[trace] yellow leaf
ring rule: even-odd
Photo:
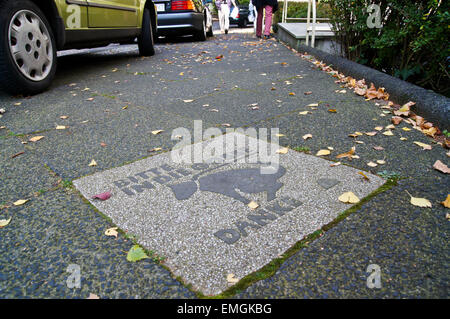
[[[67,128],[66,126],[58,125],[57,127],[56,125],[56,130],[63,130]]]
[[[330,150],[319,150],[316,155],[317,156],[324,156],[329,155],[331,154]]]
[[[157,130],[150,132],[154,135],[160,134],[160,133],[164,131],[165,130]]]
[[[370,162],[366,164],[370,167],[377,167],[378,165],[378,164],[371,162]]]
[[[286,135],[283,134],[276,134],[277,137],[282,137]]]
[[[249,208],[254,209],[258,208],[259,206],[259,204],[254,201],[251,201],[248,205]]]
[[[97,162],[93,159],[88,166],[90,167],[97,166]]]
[[[282,148],[280,149],[279,149],[275,152],[278,154],[284,154],[288,153],[288,148]]]
[[[10,222],[11,220],[11,218],[7,219],[1,219],[0,222],[0,228],[7,226]]]
[[[383,165],[387,163],[383,160],[377,160],[376,162],[381,165]]]
[[[30,200],[18,200],[12,204],[15,206],[20,206],[24,204]]]
[[[382,126],[379,126],[375,127],[375,130],[380,131],[384,129]]]
[[[195,100],[189,99],[187,100],[182,100],[186,103],[190,103],[194,101]]]
[[[393,136],[394,135],[391,130],[389,130],[384,132],[381,134],[388,136]]]
[[[299,112],[299,115],[306,115],[311,112],[307,111],[301,111],[303,112]]]
[[[30,137],[29,141],[34,142],[36,142],[42,139],[43,138],[45,137],[43,136],[36,136],[31,138]]]
[[[407,138],[403,137],[402,137],[399,139],[403,141],[407,140]]]
[[[317,107],[320,105],[317,103],[313,103],[306,106],[310,107]]]
[[[228,275],[227,276],[227,282],[231,284],[234,284],[238,282],[240,280],[236,278],[234,274],[230,274]]]
[[[119,228],[117,227],[112,227],[114,228],[110,228],[105,231],[105,235],[108,236],[113,236],[117,238],[118,234],[117,229]]]
[[[415,206],[422,207],[432,207],[432,205],[430,201],[424,198],[420,198],[414,197],[407,191],[406,191],[407,193],[410,197],[410,203]]]
[[[450,194],[448,194],[446,200],[442,202],[440,203],[447,208],[450,208]]]
[[[423,148],[423,150],[430,150],[433,148],[430,145],[423,143],[415,141],[413,143]]]
[[[403,127],[402,130],[407,131],[411,131],[411,129],[407,127]]]
[[[354,204],[359,202],[360,201],[358,197],[352,192],[347,192],[343,194],[338,198],[340,202]]]
[[[340,154],[335,157],[338,158],[345,158],[345,157],[351,160],[352,156],[354,155],[356,147],[352,147],[351,150],[345,153]]]
[[[305,141],[306,140],[309,138],[312,138],[312,134],[307,134],[302,137]]]

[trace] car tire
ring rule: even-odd
[[[28,0],[5,0],[0,2],[0,88],[5,91],[11,94],[19,94],[32,95],[40,93],[49,87],[55,75],[57,63],[57,50],[55,38],[49,23],[40,9],[32,2]]]
[[[141,56],[152,56],[155,54],[154,43],[154,35],[151,18],[149,8],[144,8],[142,27],[140,36],[138,38],[138,42],[139,52]]]
[[[243,21],[239,23],[239,27],[242,28],[246,28],[248,24],[248,20],[246,19],[243,20]]]
[[[199,41],[205,41],[207,39],[206,26],[205,19],[203,19],[202,26],[201,30],[200,30],[194,34],[195,39]]]

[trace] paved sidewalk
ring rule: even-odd
[[[60,57],[56,79],[50,90],[38,96],[23,98],[0,95],[0,107],[7,110],[0,121],[0,169],[0,204],[8,207],[0,210],[0,219],[12,218],[11,223],[0,230],[0,298],[87,298],[91,292],[103,298],[195,298],[195,294],[174,278],[169,271],[149,259],[133,263],[127,261],[126,256],[133,243],[121,233],[117,238],[104,236],[104,231],[114,226],[82,198],[71,184],[72,180],[170,150],[178,141],[171,141],[171,131],[179,126],[193,130],[193,120],[203,120],[203,128],[229,124],[233,127],[280,128],[280,145],[309,151],[313,155],[322,149],[333,147],[331,155],[323,157],[331,160],[355,146],[358,158],[341,161],[358,169],[376,174],[384,171],[401,177],[397,186],[371,199],[357,211],[289,258],[272,277],[257,282],[234,296],[238,298],[353,298],[448,297],[449,262],[447,209],[440,204],[449,192],[449,177],[431,168],[435,161],[449,162],[444,149],[416,130],[404,131],[405,124],[398,125],[392,135],[359,136],[360,145],[347,135],[356,132],[372,132],[376,126],[389,126],[391,116],[372,101],[367,101],[351,92],[337,93],[341,89],[333,78],[276,41],[258,41],[249,34],[240,33],[217,36],[203,43],[187,40],[158,44],[155,57],[140,58],[136,46],[114,46]],[[366,284],[368,264],[377,264],[381,267],[382,289],[368,289]],[[69,264],[80,264],[82,280],[80,289],[69,289],[66,284]],[[423,197],[432,201],[432,209],[412,206],[407,192],[416,197]],[[384,159],[386,164],[371,168],[366,163]],[[414,141],[433,145],[431,150],[422,150]],[[40,141],[21,144],[34,136],[45,136]],[[23,206],[11,206],[18,199],[30,199]],[[318,102],[317,110],[306,106]],[[156,136],[150,133],[156,130],[165,130]],[[312,138],[303,140],[304,134],[311,134]],[[382,146],[384,150],[376,151],[373,146]],[[257,102],[259,109],[248,107]],[[54,129],[59,125],[67,126],[61,130]],[[88,166],[94,159],[98,166]],[[149,152],[157,147],[162,151]],[[312,113],[300,115],[304,110]]]

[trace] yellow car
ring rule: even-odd
[[[35,94],[41,92],[50,86],[56,70],[58,50],[88,48],[103,46],[113,43],[132,43],[137,37],[140,54],[144,56],[154,55],[154,37],[157,31],[157,14],[153,0],[0,0],[0,88],[12,94]]]

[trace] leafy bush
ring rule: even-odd
[[[343,55],[348,58],[434,91],[450,97],[450,77],[449,73],[450,55],[449,41],[450,37],[450,1],[440,0],[322,0],[330,5],[331,11],[330,17],[338,40],[342,45]],[[369,28],[367,22],[369,15],[366,8],[371,4],[378,4],[381,9],[381,28]]]

